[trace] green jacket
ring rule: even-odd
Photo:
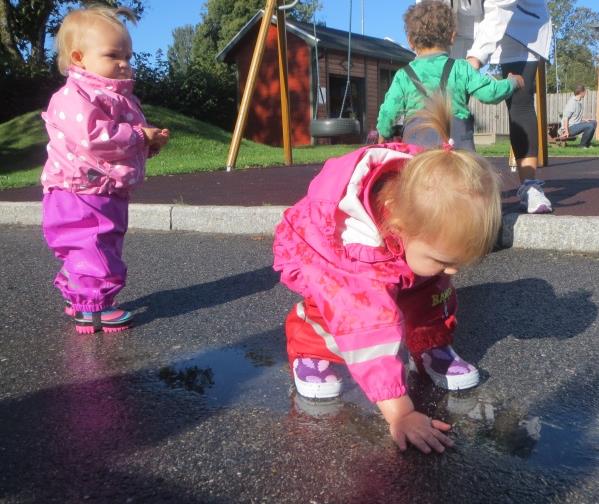
[[[447,81],[447,90],[450,97],[454,116],[461,119],[467,119],[471,116],[468,106],[468,99],[472,95],[484,103],[498,103],[511,96],[517,86],[516,81],[512,79],[496,80],[473,69],[471,65],[464,59],[456,59]],[[425,99],[412,82],[405,72],[400,69],[396,73],[379,111],[377,126],[378,133],[388,139],[392,133],[392,128],[398,117],[405,114],[407,118],[423,107]],[[439,53],[428,56],[418,57],[409,63],[426,88],[431,94],[439,88],[441,76],[444,65],[448,58],[447,53]]]

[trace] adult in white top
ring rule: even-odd
[[[473,67],[478,69],[488,63],[500,64],[504,78],[510,73],[522,75],[526,86],[517,90],[507,101],[510,120],[510,139],[517,163],[521,185],[518,191],[521,204],[530,213],[552,212],[551,204],[542,191],[543,182],[537,179],[538,153],[538,132],[534,101],[536,71],[540,58],[548,59],[552,37],[552,27],[546,0],[441,0],[451,5],[457,17],[458,29],[451,56],[457,58],[466,57]]]

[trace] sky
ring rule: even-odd
[[[172,29],[188,24],[195,25],[201,21],[201,11],[205,0],[146,0],[147,9],[137,27],[130,28],[135,52],[147,52],[153,55],[160,48],[165,52],[172,41]],[[403,45],[407,45],[403,29],[403,14],[412,1],[408,0],[353,0],[352,32],[361,33],[362,18],[361,11],[364,4],[364,34],[381,38],[388,37]],[[348,30],[349,24],[349,0],[320,0],[324,8],[316,14],[319,21],[325,21],[327,26],[344,30]],[[578,0],[577,5],[591,8],[597,10],[597,0]]]

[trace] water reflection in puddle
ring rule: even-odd
[[[288,410],[288,400],[287,396],[288,378],[286,363],[265,350],[248,349],[240,347],[232,347],[207,350],[163,368],[159,371],[159,378],[172,387],[166,377],[177,375],[185,377],[194,372],[201,378],[209,375],[211,383],[204,381],[201,392],[202,398],[206,405],[214,408],[243,406],[262,407],[281,412]],[[180,388],[191,389],[184,386],[184,379]]]
[[[473,443],[478,443],[500,452],[521,458],[533,465],[551,468],[560,467],[570,467],[579,471],[596,467],[599,463],[599,423],[593,409],[569,408],[552,403],[552,410],[540,411],[537,406],[527,406],[515,400],[498,402],[485,397],[477,390],[463,393],[449,393],[439,405],[438,411],[445,411],[456,431]]]

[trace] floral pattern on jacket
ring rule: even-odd
[[[300,295],[313,299],[324,319],[353,377],[373,403],[406,394],[405,369],[401,356],[405,355],[404,320],[396,302],[399,291],[414,286],[415,276],[406,263],[401,241],[382,237],[378,230],[375,213],[371,205],[373,186],[382,175],[400,170],[411,157],[422,149],[416,146],[401,144],[365,147],[341,157],[328,160],[321,171],[310,184],[307,195],[284,213],[283,219],[276,229],[274,244],[274,269],[281,272],[281,282]]]

